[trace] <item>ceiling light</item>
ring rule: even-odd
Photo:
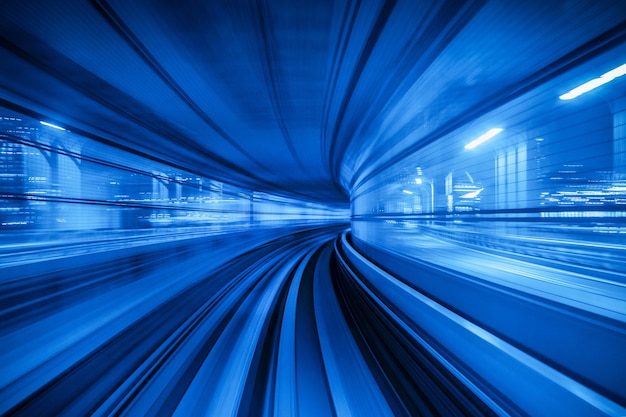
[[[472,141],[466,145],[465,144],[465,149],[472,149],[492,138],[504,130],[505,129],[499,128],[493,128],[477,138]]]
[[[66,129],[61,127],[47,122],[41,121],[40,122],[41,124],[46,126],[51,127],[56,129],[65,131]]]
[[[624,64],[604,74],[597,78],[591,80],[579,86],[564,94],[559,97],[562,100],[570,100],[575,98],[598,87],[607,83],[617,78],[626,74],[626,64]]]

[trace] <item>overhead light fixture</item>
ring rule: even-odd
[[[414,193],[408,190],[402,190],[402,192],[406,194],[411,195]]]
[[[423,182],[422,178],[418,177],[415,180],[416,184],[421,185]]]
[[[472,149],[492,138],[504,130],[505,129],[499,128],[493,128],[477,138],[472,141],[466,145],[465,144],[465,149]]]
[[[591,80],[583,84],[560,96],[559,95],[559,99],[564,100],[570,100],[575,98],[581,95],[607,83],[617,78],[626,74],[626,64],[624,64],[604,74],[597,78]]]
[[[40,121],[41,124],[46,126],[60,130],[65,131],[66,129],[62,127],[49,123],[48,122]]]

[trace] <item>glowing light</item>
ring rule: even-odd
[[[66,129],[62,127],[49,123],[48,122],[40,121],[41,124],[46,126],[60,130],[65,131]]]
[[[422,182],[422,178],[419,178],[419,177],[415,179],[416,184],[421,185],[423,181]]]
[[[579,86],[564,94],[559,97],[562,100],[570,100],[575,98],[581,95],[607,83],[617,78],[626,74],[626,64],[624,64],[604,74],[597,78],[591,80]]]
[[[465,149],[472,149],[492,138],[504,130],[505,129],[499,128],[493,128],[469,143],[465,145]]]
[[[478,197],[478,196],[484,189],[482,188],[477,190],[476,190],[465,194],[460,196],[459,198],[464,199],[472,199]]]
[[[411,195],[414,193],[408,190],[402,190],[403,193]]]

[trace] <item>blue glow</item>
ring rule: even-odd
[[[459,415],[626,415],[626,102],[624,64],[562,96],[567,98],[619,78],[601,97],[562,106],[558,94],[624,62],[626,1],[547,2],[542,8],[514,1],[398,1],[264,1],[242,9],[229,2],[167,2],[112,0],[94,2],[21,0],[0,12],[0,318],[0,415],[328,416]]]

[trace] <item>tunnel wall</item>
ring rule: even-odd
[[[555,75],[547,75],[531,89],[522,90],[521,84],[495,107],[481,113],[469,122],[448,132],[444,129],[420,140],[411,139],[412,132],[407,130],[397,141],[411,146],[391,148],[377,166],[355,169],[361,173],[351,191],[353,235],[373,245],[405,251],[411,248],[394,238],[394,230],[406,236],[427,233],[478,245],[511,244],[507,239],[526,239],[524,244],[552,239],[599,243],[595,250],[602,252],[603,244],[623,244],[626,231],[623,220],[626,213],[626,179],[621,162],[624,158],[623,139],[624,77],[617,77],[610,83],[571,99],[559,98],[565,93],[585,81],[602,79],[602,75],[623,64],[618,58],[624,46],[599,56],[579,56],[583,63]]]
[[[460,357],[480,343],[468,343],[462,336],[475,324],[484,333],[480,338],[500,340],[499,354],[513,347],[528,356],[524,359],[501,358],[477,373],[495,393],[511,384],[513,395],[522,394],[515,404],[530,409],[534,401],[523,386],[533,378],[500,375],[519,365],[530,370],[537,362],[600,396],[602,404],[624,404],[626,397],[620,381],[626,370],[620,367],[620,353],[626,346],[624,326],[625,305],[620,301],[625,278],[626,210],[626,178],[623,171],[623,127],[624,78],[616,77],[613,82],[570,99],[566,93],[590,80],[605,82],[611,72],[625,72],[617,50],[591,58],[557,75],[546,77],[532,88],[511,96],[492,109],[451,131],[424,138],[423,143],[397,138],[412,145],[383,156],[379,165],[355,170],[362,173],[352,191],[352,230],[346,246],[351,245],[376,273],[365,285],[379,296],[385,306],[393,304],[388,285],[376,287],[375,281],[381,277],[426,298],[425,303],[469,322],[461,329],[433,327],[426,335],[442,332],[432,343],[440,345],[446,359],[478,370],[493,358]],[[416,327],[429,326],[430,314],[419,315],[420,304],[405,304],[399,313],[415,319]],[[546,388],[540,377],[530,385]],[[562,400],[563,407],[574,404],[569,400]],[[545,407],[529,414],[546,413]],[[562,385],[571,394],[576,389]]]
[[[232,232],[258,227],[272,227],[345,221],[348,213],[344,207],[333,207],[243,188],[164,164],[100,142],[8,109],[0,109],[0,190],[0,230],[3,235],[5,250],[29,244],[55,243],[60,245],[106,239],[150,238],[153,242],[161,237],[166,240],[183,236]]]

